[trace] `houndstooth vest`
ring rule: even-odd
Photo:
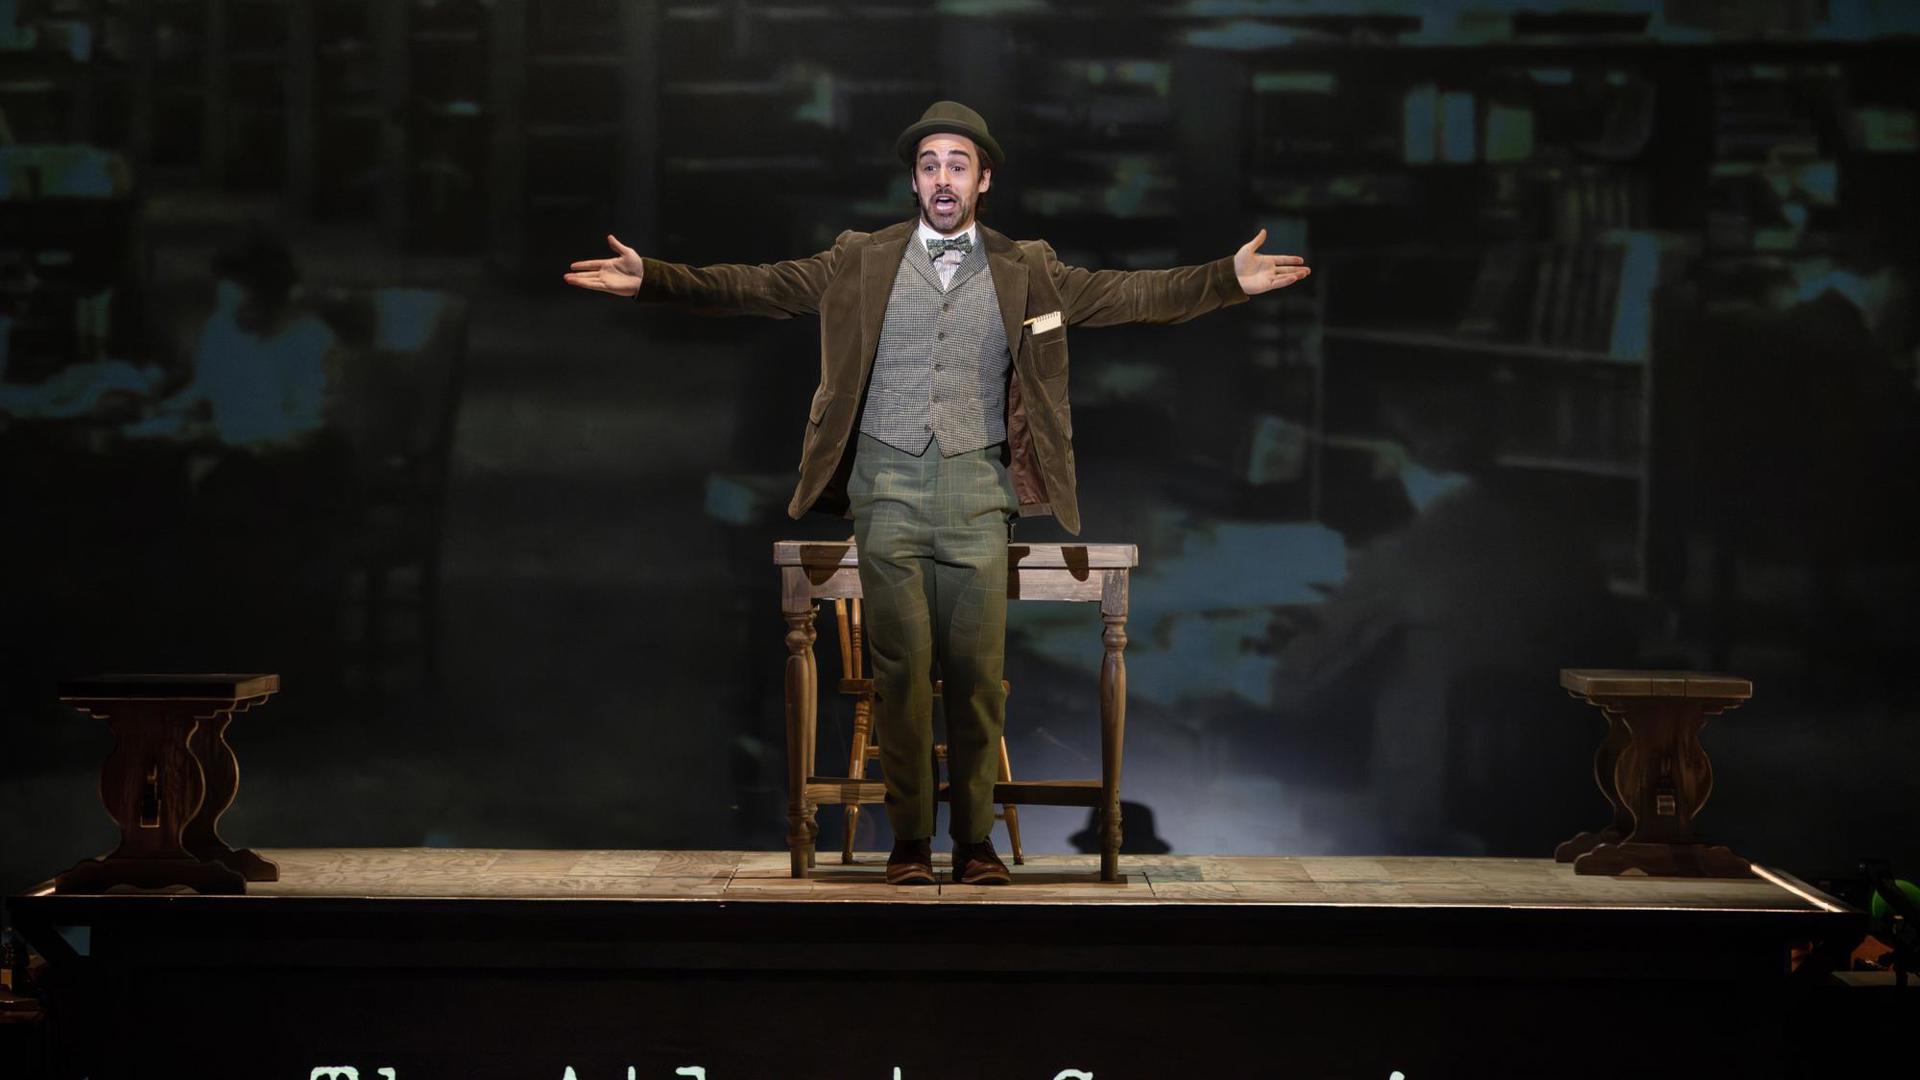
[[[910,238],[892,288],[869,385],[861,431],[911,455],[924,453],[932,436],[937,434],[943,455],[951,456],[1005,441],[1006,381],[1011,359],[983,242],[976,245],[955,270],[948,288],[944,290],[923,242]]]

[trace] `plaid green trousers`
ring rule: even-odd
[[[930,838],[934,832],[936,783],[933,760],[932,683],[938,665],[947,730],[948,774],[953,788],[949,832],[955,841],[976,842],[987,838],[994,821],[992,796],[1005,717],[1004,672],[1008,526],[1019,505],[1002,458],[1004,443],[945,458],[936,439],[917,457],[862,433],[848,487],[858,552],[888,816],[897,840]]]

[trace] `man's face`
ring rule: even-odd
[[[972,225],[978,196],[990,188],[991,173],[972,140],[958,135],[935,134],[920,141],[912,174],[912,186],[924,220],[937,232],[951,235]]]

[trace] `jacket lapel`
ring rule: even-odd
[[[873,234],[862,261],[861,316],[862,364],[870,364],[877,352],[878,341],[889,302],[891,290],[907,240],[911,236],[914,222],[890,226]]]
[[[983,243],[974,247],[955,269],[945,291],[950,292],[957,289],[967,280],[987,266],[985,244]],[[937,269],[935,269],[936,280],[937,284]],[[928,266],[932,267],[931,259]]]
[[[1028,271],[1017,245],[1005,236],[982,225],[979,230],[986,242],[987,260],[1003,320],[1010,353],[1017,358],[1020,352],[1022,323],[1027,305]]]
[[[943,291],[937,270],[934,266],[924,244],[919,242],[917,232],[906,240],[902,256],[903,261],[910,267],[937,292]]]

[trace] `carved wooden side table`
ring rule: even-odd
[[[1712,767],[1698,735],[1708,718],[1736,707],[1751,698],[1752,682],[1735,676],[1693,672],[1562,669],[1561,684],[1570,694],[1602,709],[1609,729],[1595,757],[1594,778],[1613,809],[1612,822],[1598,830],[1581,833],[1557,846],[1555,860],[1574,863],[1575,873],[1601,875],[1639,873],[1654,876],[1709,877],[1750,877],[1750,864],[1723,846],[1710,846],[1695,835],[1694,822],[1712,792]]]
[[[1009,546],[1008,599],[1098,602],[1104,653],[1099,684],[1102,754],[1101,779],[1003,781],[994,786],[993,801],[1000,804],[1090,807],[1099,809],[1102,823],[1100,879],[1118,881],[1118,855],[1122,835],[1119,790],[1124,744],[1126,689],[1124,656],[1131,570],[1138,565],[1137,547],[1130,544],[1015,544]],[[782,608],[788,629],[785,691],[789,784],[789,841],[792,877],[804,879],[815,862],[816,810],[819,805],[881,801],[884,782],[813,775],[819,694],[817,665],[814,653],[816,604],[821,600],[862,596],[855,545],[845,542],[787,542],[775,543],[774,561],[782,573]]]
[[[110,724],[115,745],[104,765],[99,789],[108,812],[121,827],[121,845],[108,855],[83,861],[54,879],[56,893],[99,893],[113,888],[166,889],[184,886],[201,893],[244,893],[246,881],[277,881],[278,867],[250,850],[230,848],[218,834],[218,821],[235,799],[239,776],[237,758],[224,736],[233,716],[265,701],[280,688],[275,674],[221,675],[110,675],[60,684],[61,701]]]

